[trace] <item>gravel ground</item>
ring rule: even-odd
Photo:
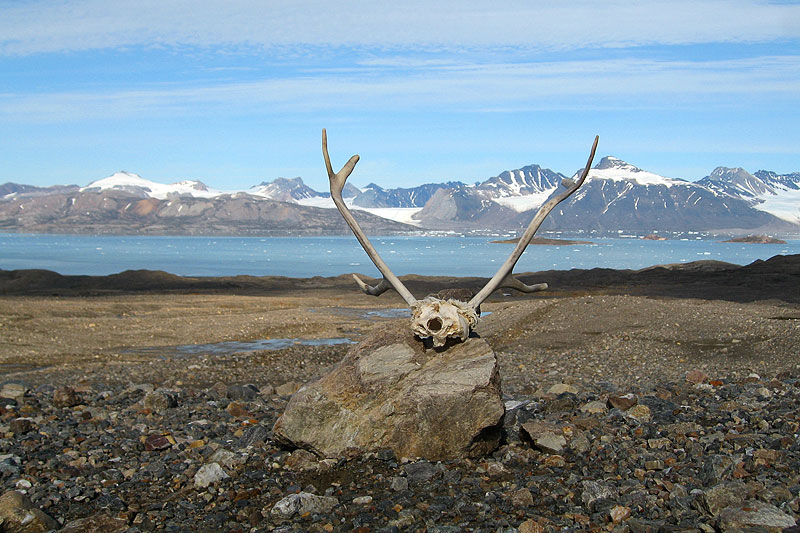
[[[60,298],[0,297],[0,479],[5,493],[0,499],[0,518],[8,531],[15,517],[30,516],[23,531],[324,531],[522,531],[799,531],[800,499],[800,305],[774,300],[751,303],[584,292],[557,298],[501,299],[483,306],[489,312],[477,330],[498,353],[507,410],[504,442],[499,450],[481,460],[428,461],[394,456],[390,451],[329,461],[277,447],[270,430],[295,389],[337,363],[348,345],[294,346],[274,351],[186,354],[175,349],[176,344],[271,338],[359,338],[396,314],[394,298],[370,299],[356,295],[335,296],[123,295]]]
[[[87,384],[72,388],[41,385],[32,389],[7,383],[2,408],[0,471],[5,490],[18,490],[67,532],[86,528],[86,523],[103,524],[97,531],[515,531],[779,531],[792,527],[800,512],[800,379],[785,374],[771,380],[754,375],[740,380],[714,379],[697,370],[677,383],[663,383],[655,389],[621,388],[609,383],[592,386],[557,384],[537,396],[516,395],[507,399],[506,440],[498,452],[481,460],[428,461],[396,457],[388,450],[360,457],[321,461],[307,452],[280,449],[270,439],[272,425],[288,399],[269,388],[222,382],[206,390],[187,387],[156,389],[151,385]]]

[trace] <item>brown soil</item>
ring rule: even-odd
[[[0,272],[0,382],[19,379],[33,385],[101,381],[208,386],[219,381],[273,385],[310,380],[340,359],[348,346],[296,346],[276,351],[181,355],[172,346],[277,338],[319,339],[345,337],[357,342],[368,330],[388,320],[408,320],[381,316],[373,311],[403,309],[403,302],[393,291],[378,298],[362,295],[348,277],[295,280],[284,278],[181,278],[162,273],[142,272],[105,277],[65,277],[39,271]],[[701,369],[712,377],[745,376],[753,371],[767,378],[783,372],[800,373],[800,256],[790,256],[742,267],[712,263],[650,269],[639,272],[601,270],[540,273],[521,277],[527,283],[547,281],[554,289],[530,295],[499,293],[482,306],[489,314],[476,329],[500,355],[504,392],[530,393],[556,382],[606,381],[637,384],[681,380],[688,370]],[[420,296],[440,288],[480,286],[486,280],[404,277],[413,293]]]

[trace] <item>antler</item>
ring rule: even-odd
[[[524,284],[512,276],[513,269],[527,246],[544,220],[554,208],[558,204],[570,196],[582,185],[589,173],[598,143],[600,137],[596,136],[591,151],[588,161],[580,177],[576,182],[570,179],[562,179],[562,185],[567,189],[560,194],[548,200],[541,206],[509,257],[494,276],[490,279],[486,286],[473,297],[467,305],[476,310],[488,296],[501,286],[509,286],[527,292],[546,289],[547,285],[541,284],[530,286]]]
[[[327,137],[326,130],[322,129],[322,144],[323,154],[330,183],[330,190],[333,201],[364,250],[384,277],[377,285],[373,287],[366,284],[354,274],[353,276],[361,289],[366,293],[372,295],[378,295],[393,287],[412,308],[417,301],[410,292],[392,272],[381,258],[345,204],[342,195],[343,190],[346,180],[352,172],[359,159],[359,155],[353,155],[338,173],[334,174],[327,149]]]

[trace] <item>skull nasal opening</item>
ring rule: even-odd
[[[427,329],[430,331],[439,331],[442,327],[442,320],[437,317],[435,317],[430,319],[427,323]]]

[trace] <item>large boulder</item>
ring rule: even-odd
[[[427,347],[411,333],[407,326],[398,324],[380,329],[351,349],[337,366],[317,381],[303,387],[293,395],[285,411],[274,425],[274,436],[286,445],[307,449],[321,457],[337,457],[350,452],[364,452],[390,448],[399,457],[421,457],[432,460],[485,455],[496,448],[500,438],[500,424],[504,414],[497,360],[494,353],[485,341],[477,337],[438,349]]]

